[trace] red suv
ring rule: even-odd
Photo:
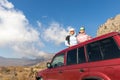
[[[55,55],[50,63],[47,63],[47,69],[39,72],[38,73],[36,77],[36,80],[120,80],[120,34],[116,32],[112,32],[92,39],[74,46],[66,49],[59,52]]]

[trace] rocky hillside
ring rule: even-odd
[[[111,32],[120,32],[120,14],[118,15],[113,18],[108,19],[105,24],[103,24],[98,28],[97,32],[97,36],[98,36]]]

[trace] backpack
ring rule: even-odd
[[[70,35],[68,35],[67,37],[66,35],[66,40],[70,46]]]

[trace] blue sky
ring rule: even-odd
[[[118,0],[114,1],[114,0],[81,0],[41,0],[37,1],[29,0],[31,1],[21,0],[9,0],[16,6],[14,7],[22,11],[24,11],[23,12],[32,25],[36,25],[36,21],[38,20],[45,24],[48,24],[53,21],[59,22],[59,23],[64,25],[64,27],[71,26],[75,27],[78,32],[79,27],[83,25],[86,27],[87,33],[88,33],[93,36],[95,36],[96,30],[97,30],[99,25],[103,24],[108,18],[113,17],[118,14],[120,13],[120,4],[119,6],[120,1]],[[90,31],[93,30],[92,32]]]
[[[64,44],[64,38],[67,33],[68,28],[71,27],[75,28],[76,32],[77,33],[78,33],[80,26],[84,25],[86,29],[86,33],[95,38],[98,27],[106,22],[108,18],[114,17],[119,14],[120,14],[120,0],[35,0],[7,0],[1,0],[0,3],[0,30],[2,34],[0,36],[2,36],[0,39],[0,56],[7,57],[31,57],[44,56],[44,57],[49,54],[57,52],[67,47]]]

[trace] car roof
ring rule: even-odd
[[[58,52],[57,54],[65,53],[65,52],[73,49],[78,47],[83,46],[89,43],[90,43],[103,39],[108,38],[113,36],[118,35],[120,34],[119,32],[112,32],[99,36],[96,37],[86,41],[78,44],[74,46],[70,47],[67,48]]]

